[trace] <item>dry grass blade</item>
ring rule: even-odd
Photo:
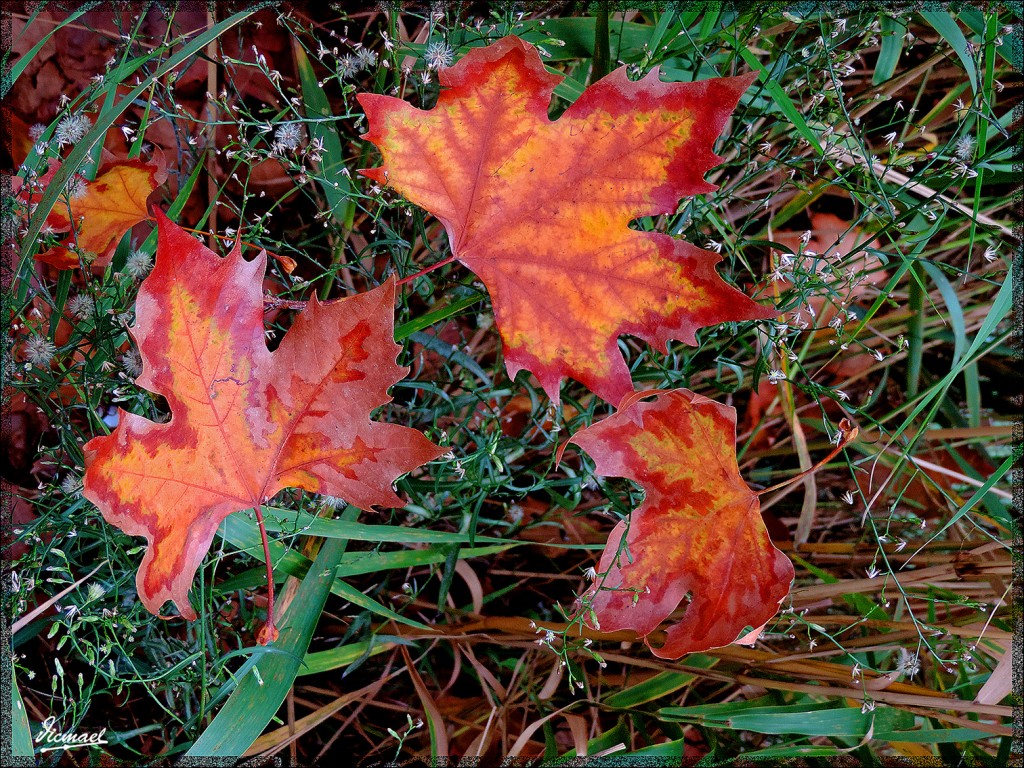
[[[430,733],[431,741],[430,748],[431,760],[449,757],[449,748],[447,726],[429,690],[418,673],[406,647],[402,645],[400,650],[405,662],[405,667],[409,674],[421,703]]]
[[[329,719],[349,704],[377,695],[386,682],[391,679],[401,671],[390,674],[372,684],[342,695],[329,703],[285,726],[261,735],[246,752],[244,757],[253,757],[259,755],[271,756]]]

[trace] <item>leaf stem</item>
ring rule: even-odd
[[[264,551],[268,585],[267,618],[267,622],[257,635],[258,642],[262,645],[268,645],[278,638],[279,632],[274,622],[273,610],[274,604],[274,588],[273,569],[269,547],[269,542],[263,518],[261,505],[257,503],[254,508],[261,537]]]
[[[609,12],[609,4],[606,0],[599,3],[596,13],[595,26],[595,35],[590,81],[591,85],[607,75],[610,70]]]
[[[417,278],[448,264],[456,260],[455,253],[444,259],[415,273],[407,276],[397,281],[396,286],[401,286],[409,283]]]
[[[840,441],[828,455],[809,468],[792,477],[777,484],[756,492],[755,496],[761,496],[799,481],[806,476],[815,472],[832,459],[852,441],[857,437],[859,431],[848,419],[842,419],[839,425]]]

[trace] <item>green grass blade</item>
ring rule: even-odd
[[[466,297],[450,303],[440,308],[409,321],[396,328],[395,339],[400,342],[410,337],[415,333],[424,329],[440,321],[453,316],[465,309],[478,303],[484,298],[484,294],[479,294],[475,296]]]
[[[197,162],[195,167],[184,183],[180,187],[178,195],[168,208],[165,214],[170,220],[176,222],[180,213],[183,209],[200,175],[206,168],[205,162]],[[148,235],[140,249],[150,254],[155,253],[158,233],[155,229]]]
[[[337,538],[373,542],[388,542],[410,544],[420,543],[471,544],[476,543],[509,545],[516,543],[498,538],[457,533],[394,526],[362,524],[342,519],[331,520],[312,516],[307,513],[279,508],[265,508],[264,513],[267,531],[305,534],[329,538]]]
[[[643,682],[612,694],[602,699],[602,704],[607,706],[628,709],[644,704],[679,690],[697,678],[697,674],[669,670],[658,674]],[[716,658],[699,654],[692,654],[686,657],[686,665],[706,669],[712,667],[720,661]]]
[[[405,550],[390,552],[381,552],[375,551],[347,553],[336,573],[339,578],[389,570],[402,569],[437,564],[446,560],[448,547],[443,546],[433,546],[425,549]],[[500,553],[505,551],[516,545],[516,542],[509,542],[503,545],[458,549],[459,559],[466,559]]]
[[[186,754],[190,757],[240,757],[259,736],[278,710],[293,684],[334,581],[334,571],[345,550],[348,541],[333,539],[324,543],[308,575],[302,582],[283,619],[279,638],[272,646],[284,652],[268,655],[259,662],[260,680],[253,674],[245,675],[224,706]]]
[[[947,10],[926,10],[920,12],[921,17],[938,32],[941,37],[951,46],[964,66],[973,91],[978,92],[978,73],[976,64],[968,49],[967,41],[956,21]]]
[[[524,20],[520,36],[543,47],[551,55],[544,58],[548,63],[580,58],[592,58],[594,54],[596,17],[582,17],[550,18],[540,20]],[[644,45],[648,43],[652,34],[650,26],[631,22],[617,22],[609,26],[609,43],[613,59],[631,62],[641,59],[645,52]],[[541,39],[553,38],[563,41],[564,45],[543,45]]]
[[[421,630],[430,631],[432,628],[422,623],[399,614],[361,592],[345,582],[340,580],[335,580],[331,587],[331,592],[360,607],[386,619],[401,623]]]
[[[998,325],[1008,314],[1012,308],[1014,272],[1012,265],[1007,272],[1006,279],[993,301],[989,312],[959,363],[953,365],[949,373],[920,399],[908,416],[901,427],[894,432],[891,439],[895,440],[908,427],[913,423],[914,419],[931,404],[934,399],[942,395],[966,366],[985,353],[984,347],[986,343],[994,344],[996,340],[991,339]]]
[[[859,708],[820,709],[813,705],[801,705],[804,710],[790,711],[789,707],[769,707],[745,711],[729,718],[721,725],[739,730],[770,734],[795,734],[847,738],[864,738],[871,731],[909,730],[914,724],[914,717],[911,713],[888,707],[881,707],[873,712],[864,712]]]
[[[57,31],[71,23],[98,5],[98,2],[89,2],[63,20],[41,38],[37,44],[16,62],[11,68],[10,72],[5,74],[0,80],[0,98],[6,98],[16,82],[41,49]],[[26,28],[44,7],[40,5],[33,13]]]
[[[1001,45],[995,46],[996,51],[1003,60],[1017,69],[1021,69],[1022,59],[1020,46],[1014,46],[1013,36],[1006,35]],[[959,16],[976,34],[983,35],[985,31],[985,17],[978,8],[962,8],[959,12]]]
[[[347,554],[338,564],[336,579],[330,590],[338,596],[387,619],[397,621],[419,629],[428,629],[424,624],[400,615],[342,581],[340,577],[421,564],[431,564],[444,561],[448,555],[445,549],[435,548],[428,550],[384,553],[364,552]],[[387,536],[396,531],[430,534],[435,532],[377,526],[364,526],[352,528],[340,524],[349,521],[312,519],[334,524],[327,527],[310,525],[299,528],[304,535],[321,535],[314,530],[327,530],[332,534],[324,538],[348,540],[383,541],[402,537]],[[240,549],[263,561],[262,544],[257,525],[243,513],[236,513],[225,519],[220,529],[221,536]],[[279,542],[271,541],[270,548],[275,574],[285,573],[303,579],[311,567],[307,558]],[[217,589],[221,592],[229,591],[260,583],[252,580],[253,574],[242,574],[240,578],[231,580]],[[460,558],[479,556],[515,546],[517,542],[505,542],[499,546],[462,550]],[[265,515],[266,530],[296,532],[295,527],[272,526],[270,515]],[[377,534],[367,533],[367,529],[380,529]],[[344,531],[353,531],[356,535],[346,536]],[[456,534],[444,534],[450,536],[460,536]]]
[[[318,81],[312,66],[303,49],[296,44],[294,50],[301,82],[301,91],[307,117],[312,119],[307,125],[311,138],[323,142],[324,152],[320,170],[322,177],[319,181],[334,219],[346,233],[351,228],[355,210],[355,204],[351,194],[351,181],[341,172],[345,169],[344,156],[340,136],[332,123],[334,118],[328,98]]]
[[[1018,445],[1000,466],[951,518],[923,544],[919,551],[938,537],[964,516],[982,500],[992,487],[1008,474],[1015,462],[1019,460],[1024,452],[1024,447]]]
[[[921,743],[958,743],[969,742],[981,739],[991,738],[991,733],[965,727],[950,728],[909,731],[883,732],[874,734],[874,738],[886,741]]]
[[[954,338],[953,363],[954,365],[960,361],[967,345],[967,335],[965,319],[956,291],[940,268],[934,264],[927,261],[920,261],[920,265],[932,280],[938,289],[947,309],[947,316],[953,332]]]
[[[672,759],[681,761],[684,755],[686,744],[685,739],[679,739],[636,749],[629,753],[630,759],[637,758],[642,761],[653,760],[663,760]]]
[[[449,343],[438,337],[421,332],[415,332],[409,337],[414,341],[433,351],[443,358],[450,364],[456,364],[469,371],[488,387],[492,386],[492,380],[475,359],[461,350],[456,346]]]
[[[819,155],[823,155],[824,151],[816,134],[812,131],[801,113],[778,81],[771,79],[771,72],[770,68],[763,66],[751,52],[744,48],[739,51],[741,57],[752,69],[759,70],[759,81],[772,97],[775,104],[790,121],[800,134]]]
[[[12,755],[16,757],[27,757],[31,758],[34,754],[34,750],[30,726],[22,698],[11,669],[10,685],[11,689],[11,723],[12,729],[10,746]],[[6,663],[11,666],[10,659]]]
[[[656,51],[661,47],[665,36],[669,29],[677,18],[678,10],[668,5],[658,16],[655,26],[647,43],[649,50]]]
[[[888,707],[881,707],[874,711],[865,712],[860,708],[834,706],[806,700],[798,704],[774,706],[756,706],[771,697],[763,697],[752,702],[731,702],[719,705],[663,708],[658,714],[667,719],[701,723],[713,728],[724,728],[768,734],[792,734],[846,738],[863,738],[870,732],[908,730],[914,728],[914,717],[910,712]]]
[[[366,657],[374,656],[396,647],[400,643],[395,640],[384,640],[376,636],[373,640],[354,643],[329,650],[307,653],[298,675],[303,676],[323,673],[349,666]],[[407,643],[410,641],[401,641]]]
[[[907,30],[906,25],[896,19],[884,16],[881,21],[882,32],[881,37],[880,50],[872,80],[873,85],[880,85],[890,79],[894,73],[903,49],[904,37]]]

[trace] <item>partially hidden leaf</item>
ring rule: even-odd
[[[340,497],[363,509],[402,505],[392,486],[397,478],[444,452],[413,428],[371,421],[370,411],[391,400],[386,391],[408,372],[395,363],[399,348],[393,339],[394,281],[359,295],[323,304],[313,297],[272,354],[264,338],[262,283],[267,254],[245,262],[238,246],[223,260],[157,211],[158,241],[155,268],[139,290],[133,334],[144,364],[138,384],[165,397],[172,413],[169,422],[159,424],[122,410],[113,434],[92,439],[86,446],[84,492],[109,522],[130,534],[145,536],[150,543],[137,575],[138,596],[154,614],[169,599],[187,619],[197,617],[188,600],[188,589],[221,521],[231,513],[264,504],[281,489],[292,487]]]
[[[93,181],[76,174],[72,177],[63,193],[47,216],[44,232],[69,234],[61,243],[37,255],[37,259],[63,270],[80,266],[80,252],[88,264],[101,267],[110,263],[115,249],[122,236],[135,225],[149,218],[147,199],[167,178],[165,167],[160,156],[148,162],[137,159],[117,161],[108,156]],[[51,160],[47,171],[35,181],[19,188],[26,203],[36,204],[61,167],[60,161]]]
[[[787,557],[772,545],[759,511],[759,501],[740,476],[735,451],[735,410],[684,389],[635,395],[616,413],[570,438],[593,458],[597,474],[624,477],[637,482],[646,493],[645,502],[612,530],[598,568],[599,576],[590,593],[601,630],[631,629],[646,638],[680,606],[684,609],[681,619],[667,630],[665,644],[651,649],[659,657],[672,658],[737,642],[747,627],[759,628],[770,620],[789,591],[795,570]],[[640,399],[654,393],[655,400]]]
[[[664,234],[636,231],[628,226],[637,217],[675,212],[680,198],[716,190],[702,176],[721,160],[711,149],[754,74],[689,83],[661,83],[656,70],[638,82],[629,81],[622,67],[593,85],[554,122],[547,115],[552,92],[563,76],[547,72],[536,49],[513,35],[470,52],[453,67],[439,71],[442,92],[432,110],[420,110],[397,98],[372,93],[357,96],[370,121],[366,138],[380,149],[383,165],[360,172],[429,211],[445,225],[453,255],[480,277],[490,293],[510,376],[524,369],[534,374],[550,397],[557,402],[561,378],[571,376],[614,405],[634,389],[617,341],[620,334],[635,335],[664,351],[670,338],[694,344],[696,329],[725,321],[765,319],[777,314],[728,285],[715,271],[718,255]]]

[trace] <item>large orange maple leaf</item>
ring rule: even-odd
[[[394,281],[362,294],[325,304],[313,297],[272,354],[265,344],[261,287],[266,264],[266,253],[245,262],[238,246],[223,260],[157,211],[158,245],[155,267],[139,291],[133,333],[144,365],[137,383],[166,398],[173,416],[164,424],[122,411],[113,434],[92,439],[86,446],[85,496],[98,506],[106,520],[130,534],[144,536],[150,544],[137,574],[138,596],[154,614],[170,599],[185,618],[196,618],[187,592],[221,521],[234,511],[258,507],[288,486],[340,497],[361,508],[402,505],[391,484],[401,475],[439,456],[444,451],[413,428],[370,421],[371,410],[391,400],[386,391],[409,371],[395,363],[399,347],[393,339]]]
[[[721,159],[712,152],[713,144],[754,74],[692,83],[662,83],[655,70],[641,81],[631,83],[622,67],[593,85],[554,122],[548,118],[549,101],[562,76],[547,72],[535,48],[512,35],[470,52],[453,67],[440,70],[441,93],[435,107],[424,112],[397,98],[375,94],[357,95],[370,121],[365,137],[380,149],[383,165],[360,173],[394,189],[436,216],[446,227],[453,255],[481,278],[490,293],[510,375],[529,369],[556,402],[561,378],[571,376],[614,405],[634,389],[616,340],[631,333],[664,351],[670,338],[694,344],[696,329],[728,320],[766,319],[776,314],[726,284],[714,270],[720,256],[666,235],[632,230],[628,223],[637,217],[675,212],[680,198],[716,190],[702,176]]]
[[[646,493],[644,503],[613,529],[599,564],[599,579],[590,592],[601,629],[607,630],[632,629],[645,638],[688,598],[681,620],[668,629],[664,645],[650,648],[658,657],[669,658],[734,643],[748,627],[759,628],[772,618],[788,592],[795,572],[789,559],[772,545],[760,514],[758,500],[740,476],[735,451],[735,410],[684,389],[636,394],[620,411],[570,438],[594,459],[598,474],[625,477],[637,482]],[[653,401],[640,401],[646,395],[657,395]]]

